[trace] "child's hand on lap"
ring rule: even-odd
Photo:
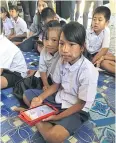
[[[43,121],[53,121],[54,119],[54,121],[57,120],[58,120],[57,117],[57,115],[51,115],[53,116],[49,116],[49,117],[42,120]]]
[[[29,107],[34,107],[39,106],[43,103],[43,99],[39,96],[40,97],[36,97],[32,99],[31,106]]]

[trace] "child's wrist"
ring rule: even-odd
[[[41,95],[36,98],[38,98],[43,102],[44,101],[44,97]]]

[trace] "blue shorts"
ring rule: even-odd
[[[30,103],[31,103],[31,102],[34,97],[38,97],[43,91],[44,90],[34,89],[29,89],[25,91],[24,94]],[[49,103],[57,108],[60,108],[61,106],[61,104],[56,103],[55,100],[55,95],[57,94],[52,94],[54,95],[50,96],[43,101],[45,102],[49,102]]]
[[[64,127],[69,133],[71,135],[73,135],[76,130],[80,128],[80,127],[84,122],[88,120],[89,116],[89,113],[82,111],[78,112],[77,112],[69,116],[57,121],[48,121],[53,125],[60,125]],[[30,89],[25,91],[25,95],[30,102],[31,102],[31,100],[35,97],[39,96],[43,91],[43,90],[34,89]],[[46,98],[44,102],[47,102],[55,107],[59,110],[59,114],[60,113],[66,110],[67,109],[61,109],[61,104],[59,104],[55,102],[55,98],[56,94],[52,94],[54,95],[47,97],[49,98]]]

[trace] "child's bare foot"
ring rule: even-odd
[[[27,108],[19,107],[15,107],[13,110],[17,112],[25,111],[26,109]]]

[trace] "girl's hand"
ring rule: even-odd
[[[33,107],[40,106],[43,102],[43,101],[42,97],[38,96],[38,97],[33,98],[31,104],[30,108],[31,107]]]
[[[58,120],[57,117],[57,115],[51,115],[53,116],[49,116],[48,118],[41,120],[44,121],[51,121],[54,120],[52,121]]]

